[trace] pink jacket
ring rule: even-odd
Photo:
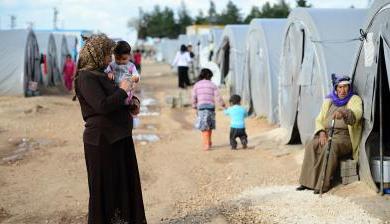
[[[192,104],[193,108],[197,108],[200,105],[204,104],[208,104],[215,105],[215,100],[217,100],[220,105],[223,106],[224,104],[223,98],[221,96],[219,92],[218,88],[214,83],[209,80],[199,80],[194,86],[192,92]]]

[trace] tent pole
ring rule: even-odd
[[[378,63],[379,67],[379,114],[380,115],[379,119],[380,123],[379,122],[380,130],[380,191],[380,195],[383,195],[384,193],[384,183],[383,164],[383,107],[382,102],[383,104],[382,93],[382,73],[384,72],[382,69],[382,63],[384,62],[380,61],[382,62]],[[381,45],[380,54],[382,54],[382,57],[380,57],[381,60],[383,60],[384,54],[383,50],[382,39],[381,41]]]

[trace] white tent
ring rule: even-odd
[[[162,60],[167,63],[171,64],[178,50],[178,40],[176,39],[167,39],[165,38],[161,40],[160,47],[159,46],[162,56]]]
[[[363,30],[366,38],[362,41],[355,60],[353,71],[353,85],[358,95],[362,97],[363,103],[363,128],[362,139],[359,148],[359,171],[360,179],[365,182],[375,190],[379,190],[375,182],[379,183],[380,177],[374,174],[379,174],[379,172],[374,172],[373,165],[374,159],[378,160],[380,153],[380,142],[383,142],[384,150],[383,155],[388,157],[387,162],[388,164],[390,153],[389,147],[390,145],[390,134],[389,130],[390,120],[388,115],[390,112],[390,92],[389,88],[390,74],[390,34],[389,30],[390,12],[390,0],[376,0],[370,8]],[[384,177],[385,182],[390,183],[390,175],[388,172]],[[384,130],[381,139],[380,129]],[[380,165],[378,164],[376,171],[379,170]],[[381,112],[380,105],[382,105],[382,114]]]
[[[68,47],[70,55],[71,55],[73,60],[76,60],[77,58],[78,52],[77,47],[78,49],[78,40],[76,36],[74,35],[65,35],[67,42]]]
[[[36,32],[36,35],[39,47],[40,53],[46,57],[46,62],[45,67],[42,72],[42,80],[44,85],[47,86],[52,86],[56,85],[60,82],[61,78],[60,74],[60,67],[58,63],[58,52],[56,42],[52,33],[43,31],[41,32]]]
[[[70,50],[68,45],[66,36],[64,34],[56,33],[54,36],[56,43],[57,47],[58,59],[58,63],[61,73],[61,79],[62,77],[62,70],[66,59],[66,55],[70,54]]]
[[[213,77],[212,80],[216,85],[220,85],[221,83],[220,82],[221,78],[220,71],[218,66],[213,60],[216,50],[216,46],[218,45],[222,35],[223,31],[223,29],[219,28],[211,28],[207,37],[207,41],[203,40],[201,46],[200,45],[199,60],[199,67],[202,68],[206,68],[210,69],[213,73]]]
[[[353,55],[356,51],[359,41],[359,29],[361,28],[366,16],[366,10],[358,9],[318,9],[296,8],[289,15],[284,35],[284,39],[281,56],[279,92],[279,117],[281,126],[288,130],[287,142],[292,143],[304,142],[313,136],[315,120],[324,99],[331,89],[330,78],[332,73],[348,75],[352,65]]]
[[[280,54],[282,43],[282,34],[286,24],[286,19],[253,19],[250,24],[246,42],[246,53],[244,79],[242,90],[243,105],[251,105],[254,111],[257,116],[265,116],[270,123],[276,123],[278,120],[278,78]]]
[[[40,57],[38,44],[34,33],[29,30],[0,30],[0,52],[1,56],[0,67],[0,95],[22,95],[26,96],[31,94],[28,88],[29,83],[38,83],[40,78]]]
[[[228,83],[230,86],[230,92],[233,94],[241,94],[242,92],[243,73],[245,56],[245,43],[249,25],[227,25],[224,29],[221,39],[221,41],[217,49],[215,62],[219,65],[221,73],[221,78],[220,83],[223,83],[226,77],[228,76],[230,80]]]

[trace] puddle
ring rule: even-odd
[[[141,106],[147,106],[145,107],[150,106],[158,105],[157,104],[157,100],[156,100],[152,98],[142,98]]]
[[[134,141],[150,143],[152,143],[156,142],[160,140],[160,137],[155,134],[137,134],[133,135],[133,137]]]
[[[20,138],[16,139],[10,138],[9,140],[8,138],[8,143],[1,148],[0,149],[0,164],[11,163],[20,160],[29,152],[35,150],[37,150],[51,146],[55,146],[62,145],[53,140],[47,139],[38,139],[24,138]]]
[[[149,107],[145,106],[142,106],[141,104],[140,111],[140,112],[138,116],[158,116],[161,114],[158,112],[149,110]]]

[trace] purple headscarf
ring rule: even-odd
[[[337,85],[341,83],[342,82],[346,82],[344,81],[350,82],[350,78],[348,76],[332,74],[332,83],[334,88],[332,92],[325,97],[328,98],[329,98],[335,106],[340,107],[346,105],[354,94],[351,84],[349,84],[349,90],[348,94],[345,98],[341,99],[337,96],[337,90],[336,92],[337,86]]]

